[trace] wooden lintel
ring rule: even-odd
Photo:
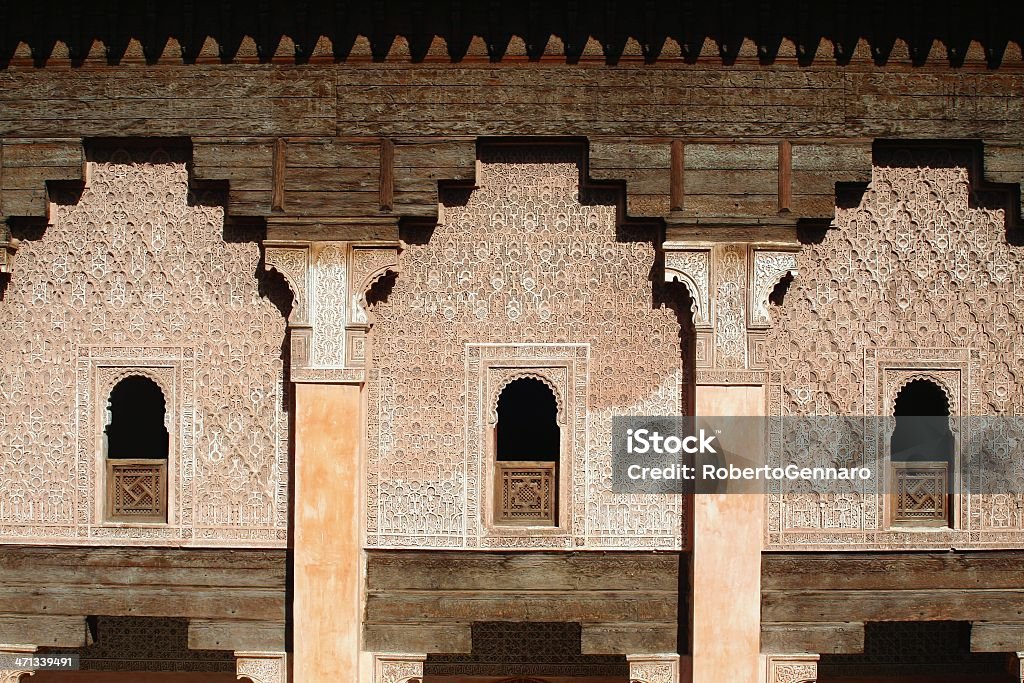
[[[972,652],[1024,652],[1024,623],[973,622],[971,628],[971,644],[970,648]]]
[[[381,140],[380,151],[379,188],[380,210],[386,212],[392,211],[394,206],[394,191],[395,181],[394,158],[395,154],[393,141],[385,138]]]
[[[741,242],[766,247],[777,247],[783,249],[798,249],[801,245],[798,228],[794,225],[790,226],[780,225],[722,226],[686,225],[676,226],[670,225],[665,230],[665,245],[673,243],[716,243],[727,242],[734,243]]]
[[[286,629],[284,621],[240,621],[193,619],[188,624],[188,645],[190,649],[276,652],[285,650],[285,635]]]
[[[781,653],[805,652],[814,653],[847,654],[863,653],[864,649],[864,622],[840,622],[818,623],[786,622],[784,623],[763,623],[761,629],[761,653]]]
[[[90,644],[89,632],[86,623],[86,616],[30,615],[0,615],[0,642],[9,643],[29,643],[37,646],[78,648]]]
[[[780,213],[789,212],[791,208],[792,200],[792,146],[789,140],[783,140],[779,143],[778,152],[778,209]]]
[[[349,241],[397,241],[399,237],[398,229],[399,221],[398,217],[308,217],[290,217],[279,216],[267,218],[266,240]]]

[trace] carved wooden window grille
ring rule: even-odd
[[[948,501],[948,463],[939,461],[931,462],[893,462],[893,471],[895,486],[895,503],[892,522],[909,525],[946,526],[949,518]]]
[[[167,461],[162,459],[119,459],[107,461],[108,501],[108,517],[113,520],[124,521],[166,521],[167,515]]]
[[[509,523],[533,525],[556,525],[556,462],[524,461],[502,461],[497,463],[499,497],[497,502],[496,521],[500,523]]]

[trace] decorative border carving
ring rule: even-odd
[[[288,683],[287,653],[282,652],[236,651],[236,678],[240,680],[244,678],[248,679],[254,683]]]
[[[767,674],[766,683],[817,683],[817,667],[820,654],[793,654],[791,655],[767,655]]]
[[[680,683],[680,655],[672,653],[666,654],[650,654],[628,655],[630,683]]]
[[[374,653],[374,674],[373,683],[422,683],[423,671],[423,664],[426,659],[426,654],[386,654]]]
[[[711,247],[697,248],[689,246],[685,248],[669,243],[664,244],[665,282],[679,282],[687,286],[692,302],[691,309],[695,327],[702,328],[710,327],[712,318],[710,294],[711,272]]]
[[[101,347],[81,347],[77,370],[77,415],[76,425],[78,501],[77,508],[77,535],[92,538],[168,542],[191,539],[193,523],[193,475],[195,471],[194,428],[192,417],[195,413],[195,350],[190,347]],[[133,375],[145,376],[157,384],[165,396],[165,424],[169,435],[167,523],[110,522],[105,519],[103,487],[105,468],[103,453],[103,431],[106,424],[106,400],[114,386],[123,379]]]
[[[466,455],[468,482],[476,481],[476,493],[467,496],[466,527],[475,526],[475,534],[468,534],[467,543],[472,548],[478,537],[481,547],[571,547],[584,544],[585,534],[585,477],[573,477],[574,473],[586,473],[586,423],[589,344],[468,344],[466,348],[467,424]],[[561,427],[561,455],[558,475],[559,487],[558,526],[548,528],[495,525],[492,519],[493,473],[493,454],[487,435],[496,421],[496,402],[501,390],[512,381],[524,376],[535,377],[553,389],[558,404],[558,420]]]

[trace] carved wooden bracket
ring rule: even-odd
[[[287,654],[283,652],[235,651],[236,663],[236,679],[247,679],[253,683],[288,683]]]
[[[796,275],[797,247],[789,244],[707,239],[703,240],[667,241],[663,245],[666,282],[683,282],[691,296],[693,319],[696,334],[695,353],[698,372],[715,369],[741,373],[765,369],[766,363],[762,348],[765,331],[771,325],[769,299],[775,287],[784,277]]]
[[[766,683],[817,683],[817,666],[820,656],[816,654],[793,654],[789,655],[767,655],[767,674]]]
[[[14,657],[31,655],[36,652],[37,648],[35,645],[21,644],[0,644],[0,656],[5,660],[13,660]],[[0,683],[17,683],[21,680],[23,676],[30,676],[34,674],[34,670],[26,668],[15,668],[0,668]]]
[[[627,655],[629,670],[630,683],[680,683],[680,658],[678,654],[668,653],[666,654],[647,654]]]
[[[425,654],[379,654],[374,654],[374,674],[373,683],[422,683],[423,671],[423,664],[427,658]]]
[[[366,335],[373,322],[366,300],[367,291],[386,273],[398,273],[398,256],[403,246],[399,240],[353,241],[265,240],[264,245],[265,268],[278,271],[285,279],[293,295],[293,308],[288,321],[291,344],[291,378],[293,382],[362,382],[368,353]]]

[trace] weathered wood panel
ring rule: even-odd
[[[470,653],[472,648],[470,623],[449,622],[442,625],[431,624],[367,625],[363,632],[363,648],[368,651],[388,652],[409,651],[428,653]]]
[[[370,551],[367,566],[367,598],[364,638],[397,651],[464,652],[468,625],[476,621],[557,621],[582,623],[585,647],[594,652],[627,652],[617,647],[632,647],[631,652],[660,652],[675,647],[679,610],[680,555],[653,553],[539,553]],[[630,634],[617,646],[612,643],[616,634]],[[451,628],[455,635],[444,635],[444,628]]]
[[[971,652],[1024,652],[1024,623],[1004,623],[974,622],[971,629]]]
[[[177,616],[207,619],[284,621],[286,563],[284,550],[245,551],[210,549],[91,548],[3,546],[0,550],[0,602],[3,612],[13,615],[86,615]]]
[[[764,554],[762,564],[762,588],[767,591],[778,591],[807,589],[848,591],[884,589],[893,590],[942,590],[1017,589],[1024,588],[1024,555],[1017,552],[996,551],[981,553],[879,553],[835,554],[812,553],[804,554]]]
[[[765,553],[762,559],[762,615],[763,633],[770,633],[777,648],[792,639],[795,628],[808,632],[831,629],[836,622],[858,623],[878,621],[923,621],[938,620],[1005,623],[1024,623],[1024,553],[1015,551],[932,553]],[[989,645],[1007,636],[993,627],[979,636],[979,644],[987,640]]]
[[[78,647],[85,646],[89,639],[85,616],[72,617],[48,615],[31,616],[27,615],[0,615],[0,643],[30,643],[42,647]]]
[[[583,624],[582,629],[582,654],[631,654],[641,652],[675,652],[679,645],[677,641],[677,630],[674,625],[642,623],[618,624]]]
[[[844,622],[834,623],[771,623],[763,624],[761,630],[761,652],[782,654],[803,652],[816,653],[859,653],[864,651],[864,624]]]
[[[286,643],[285,622],[258,622],[193,619],[188,624],[188,645],[189,649],[279,652],[285,650]]]

